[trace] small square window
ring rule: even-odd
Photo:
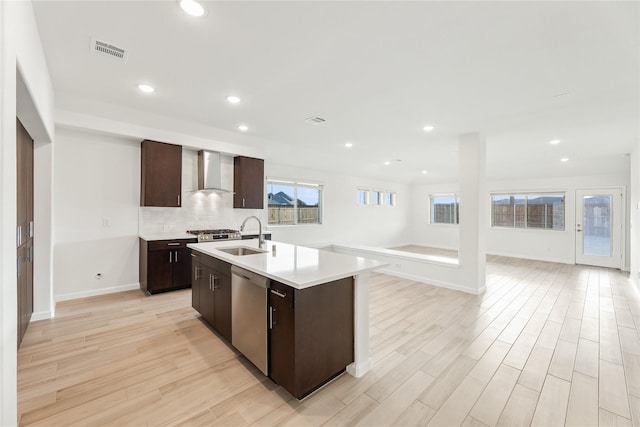
[[[360,189],[359,187],[358,192],[357,199],[358,205],[369,205],[371,201],[370,200],[370,190],[366,189]]]

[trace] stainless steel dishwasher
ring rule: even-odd
[[[232,265],[231,269],[232,279],[232,345],[266,375],[268,375],[267,314],[267,295],[269,280],[270,279]]]

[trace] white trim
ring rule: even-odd
[[[488,252],[485,254],[490,255],[499,256],[511,258],[517,258],[529,260],[555,263],[566,264],[575,264],[575,261],[572,259],[550,258],[542,257],[536,257],[528,255],[519,254],[511,252],[510,253],[494,252]]]
[[[55,297],[55,301],[58,302],[77,299],[89,297],[120,292],[138,289],[140,288],[140,283],[134,283],[132,284],[122,285],[113,287],[90,290],[79,292],[56,295]]]
[[[389,275],[407,279],[423,283],[429,285],[441,287],[463,292],[474,295],[478,295],[483,294],[486,290],[486,286],[482,286],[481,288],[477,289],[471,289],[467,287],[448,282],[431,279],[428,279],[422,276],[418,276],[410,274],[404,273],[389,269],[381,269],[374,271]]]
[[[52,311],[39,311],[41,312],[36,312],[32,313],[32,315],[30,321],[36,321],[50,319],[54,317]]]

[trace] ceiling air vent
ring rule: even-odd
[[[314,116],[306,119],[305,118],[305,122],[310,124],[317,125],[325,122],[326,120],[320,117]]]
[[[126,63],[128,56],[128,52],[124,49],[102,41],[97,40],[94,38],[92,38],[91,47],[91,51],[95,54],[109,57],[118,61]]]

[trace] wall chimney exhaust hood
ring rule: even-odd
[[[231,190],[223,189],[221,186],[221,153],[204,150],[198,151],[198,190],[231,193]]]

